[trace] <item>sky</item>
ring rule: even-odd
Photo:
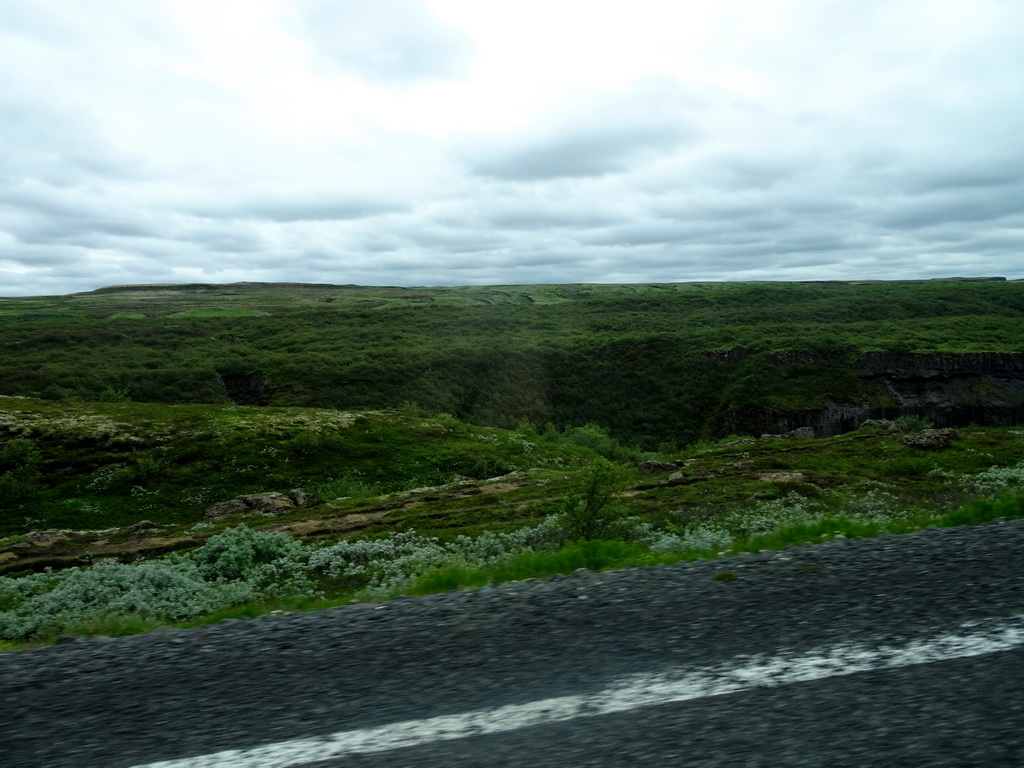
[[[64,294],[118,284],[265,281],[376,285],[432,285],[749,280],[841,280],[1024,275],[1024,4],[1017,0],[213,0],[0,0],[0,296]]]

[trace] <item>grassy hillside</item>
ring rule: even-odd
[[[0,574],[0,648],[51,640],[62,632],[123,634],[165,623],[187,623],[440,590],[571,571],[718,556],[843,536],[861,536],[1024,516],[1024,429],[965,426],[931,451],[905,443],[906,432],[867,428],[821,439],[736,436],[709,440],[769,414],[882,398],[952,393],[978,414],[992,401],[1012,415],[1021,403],[1015,356],[1006,375],[943,380],[956,352],[1024,352],[1024,283],[988,282],[602,285],[411,288],[263,284],[116,287],[81,295],[0,300]],[[864,376],[866,357],[905,381],[898,392]],[[901,425],[913,433],[928,425],[906,414]]]
[[[0,535],[36,528],[110,528],[128,525],[144,518],[163,524],[196,523],[210,504],[247,493],[298,489],[324,497],[367,496],[451,482],[456,475],[483,479],[522,469],[566,466],[594,459],[595,451],[569,442],[530,441],[515,433],[469,425],[448,417],[427,417],[407,412],[350,412],[316,409],[125,403],[66,403],[18,397],[1,397],[0,402]]]
[[[0,299],[0,352],[5,362],[0,394],[40,396],[52,399],[274,405],[364,410],[393,408],[408,402],[433,413],[449,413],[472,423],[512,428],[524,418],[539,426],[601,423],[622,440],[652,449],[664,442],[684,444],[715,432],[714,414],[733,408],[785,409],[818,408],[827,399],[860,397],[862,384],[849,365],[860,351],[921,352],[1024,351],[1024,282],[910,282],[869,284],[821,283],[736,283],[640,285],[566,285],[418,288],[259,284],[118,287],[73,296]],[[810,351],[811,359],[786,356],[792,350]]]
[[[865,430],[820,440],[731,438],[656,455],[625,447],[597,425],[539,432],[526,424],[515,431],[473,426],[449,417],[431,417],[407,412],[346,412],[312,409],[122,403],[71,403],[0,397],[0,535],[17,536],[33,529],[100,530],[110,532],[145,520],[172,530],[218,530],[242,519],[258,527],[286,527],[303,520],[317,523],[293,528],[300,535],[331,536],[358,530],[372,533],[412,529],[441,537],[534,524],[561,509],[595,467],[612,477],[623,515],[635,515],[656,525],[712,517],[727,510],[796,493],[842,508],[850,497],[882,493],[896,507],[929,504],[947,508],[971,498],[963,478],[997,467],[1014,466],[1024,455],[1024,430],[984,428],[960,430],[952,447],[929,452],[902,444],[901,433]],[[311,507],[239,515],[207,524],[203,515],[210,506],[240,495],[266,492],[287,493],[294,488],[322,498]],[[654,472],[640,463],[658,461]],[[62,550],[46,545],[46,554]]]
[[[655,455],[626,448],[596,425],[538,432],[526,424],[513,431],[467,425],[449,417],[430,417],[408,412],[348,412],[312,409],[121,403],[67,403],[8,397],[0,401],[0,573],[0,648],[47,641],[66,632],[124,634],[171,622],[194,622],[456,588],[589,568],[618,567],[724,555],[845,536],[861,536],[1024,516],[1024,429],[971,428],[958,431],[946,447],[928,450],[905,444],[903,433],[871,428],[823,440],[731,438]],[[238,509],[224,517],[205,519],[210,505],[249,492],[286,492],[295,487],[321,495],[306,506]]]

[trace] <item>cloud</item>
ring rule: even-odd
[[[0,0],[0,293],[52,293],[155,280],[276,280],[404,285],[748,279],[864,279],[992,273],[1024,277],[1024,154],[1020,149],[1024,96],[1024,9],[1000,0],[933,3],[915,0],[723,0],[713,3],[630,2],[413,0],[374,3],[319,0],[177,0],[167,3]]]
[[[0,94],[0,148],[4,152],[0,164],[0,184],[28,178],[58,185],[66,185],[85,181],[94,177],[113,178],[136,178],[142,171],[138,159],[116,149],[88,113],[72,107],[23,97]]]
[[[363,199],[328,194],[313,195],[301,190],[276,194],[238,198],[220,203],[209,203],[191,208],[188,212],[205,218],[248,219],[285,223],[316,221],[345,221],[377,216],[387,213],[407,211],[410,207],[407,203],[368,198]]]
[[[943,192],[908,198],[889,199],[885,210],[877,218],[878,223],[891,229],[914,230],[952,223],[966,224],[999,221],[1008,217],[1024,222],[1024,183],[1018,183],[1011,186],[981,187],[966,187],[958,194]]]
[[[657,78],[634,83],[623,92],[614,94],[585,94],[557,107],[550,120],[522,134],[482,139],[466,155],[470,170],[479,176],[512,181],[542,181],[563,178],[589,177],[624,171],[636,164],[671,151],[695,138],[696,130],[687,113],[693,106],[693,97],[678,85]]]
[[[469,72],[473,48],[468,40],[440,21],[425,3],[414,0],[310,0],[302,4],[302,14],[305,30],[321,58],[340,73],[389,84],[414,82],[463,76]]]
[[[488,148],[486,155],[472,162],[473,171],[479,175],[508,180],[537,181],[567,177],[597,176],[624,170],[632,163],[676,146],[683,139],[682,132],[654,127],[632,126],[582,127],[561,134],[521,143],[511,141],[507,147]]]

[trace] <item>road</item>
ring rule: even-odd
[[[0,656],[0,689],[5,714],[0,729],[0,766],[7,768],[136,768],[323,766],[957,766],[1024,766],[1024,521],[930,531],[859,541],[841,541],[703,563],[592,573],[424,598],[413,598],[112,640],[94,639]]]

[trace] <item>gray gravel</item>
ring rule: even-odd
[[[624,675],[720,665],[740,655],[803,651],[850,641],[878,646],[931,637],[969,622],[1024,614],[1024,520],[825,544],[709,562],[570,576],[464,592],[155,633],[117,640],[89,639],[49,648],[0,655],[0,765],[4,768],[119,767],[553,697],[599,691]],[[1024,652],[1011,652],[766,689],[386,753],[345,758],[322,765],[381,766],[827,765],[871,766],[1024,765]],[[712,579],[719,570],[736,574],[730,581]]]

